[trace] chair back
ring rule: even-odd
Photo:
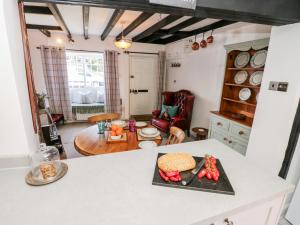
[[[185,135],[184,131],[177,127],[173,126],[171,127],[170,128],[170,134],[169,136],[166,144],[168,145],[173,144],[177,144],[182,143],[185,137]]]
[[[162,93],[163,99],[163,104],[168,105],[174,105],[178,106],[178,110],[177,114],[181,117],[186,119],[186,129],[189,130],[191,122],[192,117],[193,107],[195,97],[190,91],[186,90],[179,90],[181,91],[173,92],[164,92]]]
[[[88,118],[88,123],[93,124],[97,123],[97,122],[101,121],[110,120],[108,121],[120,119],[120,116],[122,116],[118,113],[103,113],[101,114],[97,114],[99,115],[92,116]]]

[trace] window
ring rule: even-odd
[[[97,87],[104,87],[104,62],[102,53],[86,52],[67,51],[66,53],[69,84],[69,88],[76,88]]]

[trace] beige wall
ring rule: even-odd
[[[63,44],[66,48],[71,49],[87,50],[96,51],[103,51],[107,49],[113,50],[117,50],[121,53],[119,56],[119,64],[120,86],[121,97],[123,102],[122,112],[124,117],[128,119],[129,113],[129,58],[128,54],[124,54],[122,50],[116,48],[113,43],[114,39],[113,37],[108,37],[105,41],[101,41],[99,36],[91,36],[89,40],[84,40],[83,36],[76,35],[73,37],[75,41],[74,43],[70,43],[60,34],[53,34],[51,38],[48,38],[39,31],[29,31],[29,37],[31,56],[32,58],[33,70],[36,88],[38,92],[46,91],[42,67],[40,52],[36,47],[40,45],[57,45],[55,39],[58,37],[65,39]],[[160,50],[164,50],[166,46],[160,45],[137,43],[133,43],[132,47],[128,50],[133,51],[158,52]]]

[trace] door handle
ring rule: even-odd
[[[138,89],[140,90],[136,90],[139,92],[148,92],[148,89]]]

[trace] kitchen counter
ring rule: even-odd
[[[244,157],[218,141],[212,139],[175,145],[163,146],[157,148],[71,159],[66,161],[70,169],[65,177],[58,181],[49,185],[37,187],[29,186],[23,180],[29,168],[21,168],[0,170],[0,224],[7,225],[150,225],[170,225],[209,224],[222,218],[229,217],[234,214],[280,197],[280,205],[274,205],[281,210],[285,196],[293,190],[293,186],[288,184],[283,180],[277,177],[273,177],[250,162]],[[157,186],[151,185],[157,156],[157,152],[188,152],[196,156],[202,156],[208,153],[213,155],[220,159],[226,173],[235,191],[235,196]]]

